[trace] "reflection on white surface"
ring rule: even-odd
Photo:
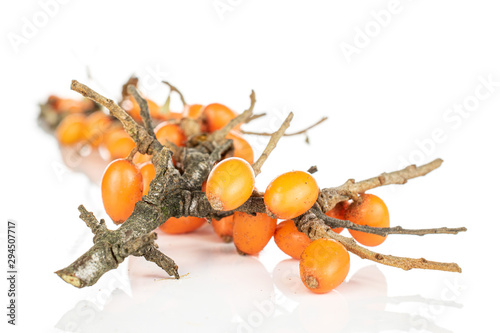
[[[257,257],[237,255],[232,244],[223,244],[207,225],[194,233],[179,236],[161,235],[158,240],[161,250],[176,260],[182,277],[179,281],[168,277],[156,266],[140,258],[131,257],[128,262],[128,277],[124,268],[109,273],[111,277],[95,287],[94,296],[81,301],[62,315],[55,328],[71,332],[160,332],[175,329],[187,332],[364,332],[406,331],[451,332],[444,327],[440,327],[429,317],[408,309],[408,304],[418,304],[419,309],[427,309],[432,307],[461,308],[460,304],[453,301],[428,299],[418,295],[388,296],[388,286],[384,274],[374,265],[365,266],[354,272],[346,282],[328,294],[316,295],[307,290],[300,281],[298,261],[290,259],[282,260],[273,267],[266,267]]]

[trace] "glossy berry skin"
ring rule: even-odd
[[[238,115],[233,111],[224,105],[218,103],[214,103],[206,106],[203,112],[204,117],[207,124],[208,130],[209,132],[213,132],[222,128],[234,118]]]
[[[86,133],[87,129],[86,120],[84,116],[80,114],[70,114],[64,118],[58,126],[56,130],[56,137],[61,145],[72,145],[78,143],[86,138]]]
[[[254,216],[236,211],[234,215],[233,238],[233,242],[238,250],[244,253],[252,255],[259,253],[268,243],[271,238],[274,234],[276,227],[277,220],[270,217],[265,214],[258,213]]]
[[[319,193],[319,188],[314,178],[308,173],[300,171],[291,171],[283,174],[274,179],[268,186],[264,195],[264,202],[269,211],[277,217],[281,219],[292,219],[304,213],[312,207],[316,201]]]
[[[233,241],[233,234],[234,220],[233,216],[229,216],[223,218],[219,220],[213,219],[211,224],[215,232],[225,243],[229,243]]]
[[[307,246],[305,250],[302,252],[299,265],[300,269],[301,280],[307,288],[313,292],[318,294],[327,293],[341,284],[345,279],[349,271],[350,265],[350,257],[348,252],[342,244],[334,240],[328,239],[317,239]]]
[[[237,157],[241,158],[245,160],[250,164],[254,164],[254,153],[252,148],[248,142],[236,131],[232,130],[226,137],[228,139],[232,139],[233,143],[234,151],[226,157]]]
[[[325,214],[330,217],[342,220],[346,220],[345,216],[346,210],[349,205],[349,201],[344,201],[337,203],[334,208],[327,212]],[[339,233],[344,229],[340,227],[338,228],[332,228],[332,231]]]
[[[346,211],[345,218],[350,221],[357,224],[370,226],[374,227],[385,228],[390,226],[389,214],[388,209],[382,199],[372,194],[361,194],[358,199],[358,200],[350,204]],[[349,230],[350,233],[356,241],[366,246],[377,246],[384,242],[387,236],[381,236],[363,232],[351,230]]]
[[[117,224],[123,223],[133,212],[136,202],[141,199],[143,191],[143,179],[140,170],[132,163],[125,159],[117,159],[109,164],[104,173],[101,183],[102,198],[105,210],[112,220]]]
[[[160,143],[165,144],[167,141],[173,143],[178,146],[185,146],[186,137],[179,125],[166,122],[161,122],[155,129],[155,133],[157,138]]]
[[[222,161],[215,166],[211,171],[208,177],[206,187],[206,192],[207,198],[213,208],[217,210],[227,211],[235,209],[242,205],[251,195],[253,191],[255,183],[255,179],[254,172],[249,163],[242,159],[234,157]]]
[[[183,217],[177,218],[171,217],[164,223],[159,227],[160,230],[168,234],[179,234],[188,233],[193,231],[199,228],[205,224],[206,220],[207,219],[194,217],[188,216],[190,217]]]
[[[147,162],[146,162],[141,165],[140,166],[140,171],[142,175],[143,179],[143,195],[147,195],[149,191],[150,183],[154,178],[155,176],[155,170],[153,165],[151,161]]]
[[[274,236],[274,240],[277,246],[285,253],[295,259],[299,260],[303,251],[312,241],[308,236],[298,230],[295,224],[292,220],[286,220],[279,223],[276,228]]]
[[[120,128],[120,129],[113,130],[105,136],[103,144],[109,153],[111,160],[125,158],[129,155],[132,150],[136,145],[132,138],[128,135],[124,129]]]

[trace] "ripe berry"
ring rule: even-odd
[[[104,173],[101,184],[102,197],[105,210],[112,220],[117,224],[123,223],[133,212],[136,202],[141,199],[143,191],[143,181],[141,172],[136,166],[126,159],[117,159],[109,164]]]
[[[189,216],[190,217],[183,217],[177,218],[171,217],[164,223],[160,226],[160,230],[168,234],[177,234],[188,233],[193,231],[199,228],[206,223],[206,219],[202,218],[193,217]]]
[[[234,219],[232,215],[227,217],[226,217],[219,219],[221,220],[212,219],[212,223],[211,224],[215,232],[224,242],[228,243],[232,242],[233,238],[233,233]]]
[[[226,211],[235,209],[242,205],[251,195],[254,189],[255,181],[254,171],[248,162],[240,158],[233,157],[222,161],[213,168],[207,180],[206,191],[207,198],[214,209]]]
[[[319,188],[314,178],[308,173],[300,171],[291,171],[283,174],[274,179],[268,186],[265,192],[264,199],[265,204],[269,211],[280,219],[292,219],[304,213],[312,207],[316,201],[319,193]]]
[[[173,143],[178,146],[184,146],[186,141],[186,137],[183,132],[179,125],[166,122],[162,122],[155,129],[155,133],[157,138],[160,143],[165,144],[167,141]]]
[[[112,121],[108,116],[101,111],[96,111],[86,118],[86,138],[89,143],[92,147],[97,147],[103,142],[104,136],[108,129]]]
[[[350,221],[357,224],[370,226],[373,227],[385,228],[390,226],[388,209],[383,200],[376,196],[371,194],[361,194],[357,201],[351,203],[346,211],[345,218]],[[363,232],[351,230],[349,230],[350,234],[360,243],[367,246],[376,246],[384,242],[387,236],[381,236]]]
[[[328,239],[317,239],[307,246],[301,255],[299,267],[302,281],[307,288],[313,292],[319,294],[328,292],[340,285],[345,279],[349,271],[350,265],[350,259],[349,254],[342,244],[334,240]]]
[[[129,136],[123,128],[119,128],[111,131],[110,133],[106,134],[103,142],[105,147],[108,151],[110,155],[110,160],[125,158],[129,155],[132,150],[136,145],[132,138]]]
[[[299,259],[304,249],[312,242],[310,238],[306,235],[298,230],[295,224],[292,220],[285,220],[278,224],[274,236],[274,240],[278,247],[285,253],[295,259]]]
[[[344,201],[337,203],[334,208],[327,212],[325,214],[330,217],[342,220],[346,220],[345,216],[346,210],[349,205],[349,201]],[[332,231],[339,233],[344,229],[340,227],[338,228],[332,228]]]
[[[253,255],[259,253],[267,244],[275,232],[277,220],[270,217],[265,214],[258,213],[254,216],[236,211],[234,215],[233,240],[237,249],[244,253]]]
[[[155,170],[153,165],[151,161],[143,163],[140,167],[140,171],[142,175],[143,179],[143,195],[147,195],[149,191],[150,183],[154,178],[155,176]]]
[[[254,160],[254,153],[252,148],[248,142],[244,138],[239,135],[237,131],[232,130],[226,137],[228,139],[232,139],[233,143],[234,151],[230,154],[225,157],[238,157],[246,160],[249,164],[253,164]]]
[[[206,106],[203,112],[204,117],[206,122],[208,126],[208,131],[213,132],[222,128],[234,118],[238,115],[233,111],[224,105],[218,103],[214,103]]]
[[[86,130],[87,128],[86,124],[86,120],[84,116],[80,114],[70,114],[64,118],[58,126],[56,130],[56,137],[61,145],[71,145],[81,141],[85,139]]]

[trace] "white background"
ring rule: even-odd
[[[71,1],[51,8],[51,17],[44,23],[43,6],[35,0],[3,2],[0,9],[1,35],[0,88],[2,99],[1,137],[2,157],[1,170],[2,270],[6,269],[5,225],[8,218],[18,221],[19,272],[18,327],[6,325],[6,279],[0,285],[2,327],[21,332],[58,332],[64,329],[81,332],[194,331],[237,332],[367,331],[468,332],[497,324],[499,291],[496,249],[498,230],[498,160],[500,88],[499,4],[494,1],[398,1],[306,1]],[[78,291],[52,273],[72,262],[91,245],[91,234],[78,218],[77,206],[82,203],[103,218],[99,189],[86,175],[65,169],[56,140],[36,125],[38,106],[51,93],[71,97],[70,80],[78,79],[111,98],[118,98],[122,84],[133,72],[148,81],[147,95],[161,103],[167,91],[154,78],[167,79],[182,89],[189,103],[221,102],[240,112],[247,107],[250,89],[257,91],[257,112],[268,112],[269,119],[245,127],[250,130],[274,130],[290,110],[296,114],[290,130],[300,129],[326,115],[330,120],[309,133],[310,145],[300,136],[283,140],[266,164],[257,182],[262,191],[272,178],[285,171],[318,165],[317,179],[321,187],[337,186],[349,178],[360,180],[400,168],[407,161],[425,163],[441,156],[445,162],[439,170],[405,185],[382,188],[372,191],[384,199],[390,210],[392,224],[415,228],[465,225],[469,230],[463,235],[392,236],[376,250],[385,253],[457,262],[463,267],[463,274],[421,271],[405,272],[395,268],[375,266],[352,255],[352,267],[346,283],[327,295],[312,295],[298,279],[298,262],[286,259],[272,241],[258,258],[237,256],[232,246],[220,243],[209,226],[184,237],[161,236],[160,248],[175,259],[185,277],[180,280],[160,280],[166,274],[139,258],[133,258],[92,287]],[[380,26],[373,15],[396,7]],[[469,103],[470,112],[459,115],[452,107]],[[266,141],[251,138],[258,155]],[[349,43],[357,52],[348,57],[341,51]],[[27,22],[40,25],[28,35]],[[13,46],[12,38],[24,38],[21,44]],[[86,66],[90,68],[94,81],[87,79]],[[359,31],[367,29],[371,36],[363,38]],[[222,14],[213,5],[228,6]],[[481,80],[493,80],[493,86],[485,86]]]

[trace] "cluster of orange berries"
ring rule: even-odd
[[[258,213],[254,215],[239,212],[212,222],[213,230],[225,241],[233,241],[239,253],[257,255],[273,237],[277,245],[284,253],[300,261],[301,278],[307,288],[316,293],[328,292],[343,282],[349,271],[350,261],[348,252],[340,242],[329,239],[320,239],[313,241],[306,235],[298,231],[293,219],[307,212],[315,203],[319,194],[319,188],[313,176],[306,172],[292,171],[278,176],[268,185],[263,198],[268,214]],[[97,111],[87,116],[78,112],[69,114],[60,124],[56,132],[59,142],[65,146],[85,141],[93,147],[104,145],[112,160],[104,172],[101,185],[103,204],[107,213],[116,224],[123,223],[132,213],[136,204],[149,190],[149,185],[156,175],[149,156],[136,153],[133,159],[127,158],[136,144],[121,127],[113,126],[113,120],[101,111]],[[234,154],[226,157],[214,166],[202,188],[213,209],[220,211],[231,211],[241,207],[255,192],[255,175],[252,166],[254,159],[252,148],[239,132],[238,126],[226,137],[233,140]],[[185,146],[188,140],[180,125],[180,119],[189,118],[199,121],[203,132],[211,133],[222,128],[238,114],[221,104],[216,103],[203,106],[199,104],[186,105],[184,112],[162,114],[160,106],[147,99],[151,117],[160,123],[154,128],[157,139],[164,145],[167,141],[179,146]],[[338,203],[327,215],[331,217],[373,227],[389,227],[389,214],[386,206],[380,198],[370,194],[361,194],[356,201],[350,203],[346,201]],[[167,234],[178,234],[192,232],[205,224],[207,219],[189,216],[169,219],[158,228]],[[359,243],[369,246],[376,246],[384,241],[385,237],[362,232],[348,230]],[[139,105],[131,97],[120,104],[137,122],[141,121]],[[340,233],[343,228],[336,228],[333,232]],[[284,220],[278,224],[278,219]]]
[[[118,159],[127,157],[136,145],[132,138],[128,135],[119,122],[113,117],[101,111],[89,112],[94,105],[90,100],[86,99],[78,101],[51,96],[48,101],[54,111],[67,114],[56,128],[56,137],[61,145],[68,146],[79,144],[86,144],[93,148],[99,148],[105,157],[112,161]],[[183,112],[162,112],[160,107],[153,101],[147,100],[150,113],[153,121],[157,124],[155,131],[158,140],[163,144],[168,141],[178,146],[185,146],[187,138],[178,122],[184,117],[198,120],[203,130],[207,132],[213,132],[223,127],[238,114],[222,104],[215,103],[204,106],[199,104],[187,105]],[[226,137],[233,140],[234,148],[232,156],[240,157],[253,164],[253,149],[237,130],[233,130]],[[137,122],[141,122],[139,105],[133,98],[127,97],[120,104]],[[140,164],[149,160],[148,156],[136,154],[134,162]]]

